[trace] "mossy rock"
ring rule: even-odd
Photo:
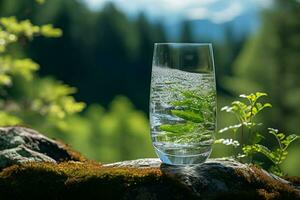
[[[39,163],[28,163],[20,165],[14,165],[3,170],[0,174],[0,191],[1,199],[21,199],[28,196],[32,199],[67,199],[71,198],[80,199],[181,199],[185,198],[192,199],[193,195],[191,192],[177,181],[164,175],[159,168],[131,168],[125,167],[120,168],[106,167],[96,163],[88,162],[83,163],[77,162],[66,162],[58,164],[50,163]]]
[[[81,154],[73,150],[68,146],[61,142],[50,139],[41,134],[34,130],[28,128],[17,126],[10,127],[0,127],[0,169],[4,168],[11,165],[26,162],[51,162],[56,163],[64,161],[84,161],[85,159]]]
[[[147,159],[127,162],[124,164],[103,165],[93,162],[76,162],[72,161],[59,163],[60,164],[51,163],[33,162],[14,165],[4,169],[0,174],[0,189],[1,199],[23,199],[28,196],[32,199],[67,199],[71,198],[80,199],[164,199],[277,199],[300,199],[300,191],[291,183],[282,179],[270,175],[262,170],[244,165],[232,160],[212,160],[201,165],[189,167],[178,167],[163,165],[157,166],[153,166],[153,159],[149,160],[150,165],[146,167]],[[142,162],[143,164],[139,166],[137,163]]]
[[[145,200],[168,199],[246,199],[300,199],[300,191],[297,185],[300,181],[299,178],[290,178],[290,182],[286,180],[279,178],[253,166],[242,164],[234,160],[226,159],[212,159],[202,164],[191,166],[172,166],[161,164],[158,159],[143,159],[131,161],[126,161],[104,165],[84,159],[80,154],[68,153],[74,151],[67,149],[67,145],[59,144],[59,149],[65,149],[68,155],[65,160],[61,159],[56,160],[48,154],[44,154],[54,161],[47,162],[36,160],[33,162],[17,162],[10,165],[1,170],[0,175],[0,199],[82,199],[141,199]],[[39,148],[34,147],[29,150],[42,154]],[[22,143],[27,149],[32,146]],[[55,144],[55,141],[48,139]],[[9,149],[17,148],[13,146]],[[14,129],[19,130],[16,126]],[[52,146],[56,149],[56,145]]]

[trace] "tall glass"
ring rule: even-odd
[[[209,157],[214,139],[214,134],[216,130],[216,94],[215,73],[212,46],[211,44],[193,43],[156,43],[154,49],[151,84],[150,107],[150,113],[151,135],[154,148],[156,153],[163,162],[169,164],[177,165],[202,163]]]

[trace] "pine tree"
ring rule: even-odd
[[[260,31],[252,38],[248,41],[245,48],[237,60],[234,67],[234,76],[228,78],[223,81],[229,89],[236,93],[247,93],[257,91],[264,91],[270,94],[274,108],[270,116],[265,118],[269,124],[275,124],[281,129],[295,131],[299,130],[300,126],[298,120],[300,117],[300,109],[299,105],[300,99],[300,81],[299,77],[300,73],[300,20],[300,5],[298,1],[294,0],[276,0],[273,8],[264,13],[264,19]]]
[[[193,33],[190,22],[188,21],[184,21],[182,24],[181,33],[179,38],[180,42],[187,43],[193,42]]]

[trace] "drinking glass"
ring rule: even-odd
[[[204,162],[209,156],[211,152],[214,139],[214,134],[216,130],[216,91],[215,74],[212,45],[205,43],[155,43],[154,48],[151,83],[150,106],[150,113],[151,135],[153,145],[156,153],[163,163],[175,165],[196,164]]]

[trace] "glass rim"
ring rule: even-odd
[[[176,45],[180,46],[178,45],[183,46],[212,46],[212,43],[188,43],[172,42],[165,42],[161,43],[154,43],[155,46],[164,45]]]

